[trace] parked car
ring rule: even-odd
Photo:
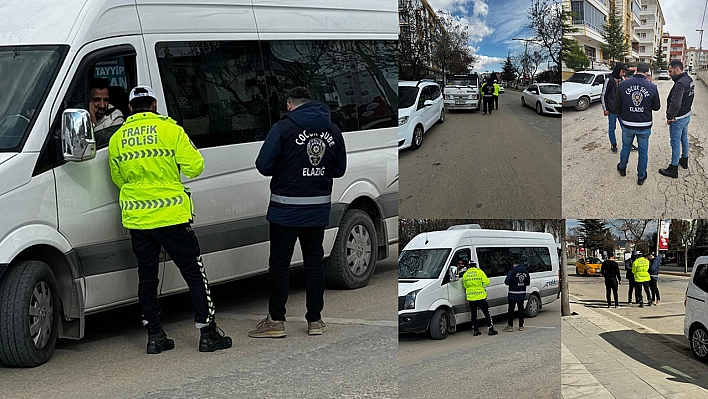
[[[668,70],[660,70],[659,76],[659,80],[670,80],[671,78]]]
[[[522,91],[521,102],[521,106],[530,106],[535,108],[537,114],[542,115],[545,113],[560,115],[562,111],[561,85],[550,83],[537,83],[529,86],[524,90]]]
[[[445,119],[444,101],[440,87],[437,83],[431,80],[422,80],[417,82],[413,81],[398,81],[399,92],[398,129],[398,150],[407,148],[418,149],[422,144],[424,134],[436,123],[443,123]]]
[[[686,292],[685,303],[684,335],[689,339],[691,349],[695,357],[702,361],[708,361],[708,256],[701,256],[696,261],[693,268]]]
[[[600,100],[605,79],[611,75],[611,71],[580,71],[575,73],[562,84],[562,107],[575,107],[576,110],[583,111],[587,109],[592,102]]]
[[[576,263],[576,275],[580,275],[582,274],[586,276],[593,275],[600,275],[600,270],[602,261],[598,258],[592,257],[586,258],[579,258]]]
[[[504,93],[505,91],[504,86],[500,85],[499,84],[500,88],[499,91],[500,93]]]

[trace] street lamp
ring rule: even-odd
[[[700,32],[699,46],[698,61],[698,70],[700,71],[701,62],[702,52],[702,41],[703,29],[697,29],[696,31]]]

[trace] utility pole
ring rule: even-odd
[[[697,29],[696,31],[700,32],[699,46],[698,61],[698,68],[696,69],[700,70],[701,61],[702,57],[702,41],[703,29]]]
[[[528,43],[531,42],[536,42],[536,40],[534,39],[513,38],[512,38],[512,40],[524,41],[525,42],[525,46],[524,59],[522,63],[524,70],[523,72],[524,78],[527,74],[528,52]],[[529,75],[529,80],[530,82],[531,78]]]

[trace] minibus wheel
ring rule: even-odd
[[[527,305],[525,311],[525,316],[531,318],[536,317],[539,311],[540,307],[540,303],[539,298],[535,295],[531,294],[527,302]]]
[[[449,323],[448,316],[447,312],[443,309],[438,309],[431,318],[429,328],[430,335],[432,339],[437,340],[441,340],[447,337],[449,330]]]
[[[691,347],[694,356],[699,360],[704,361],[708,361],[708,333],[704,327],[699,325],[691,331],[690,337]]]
[[[46,263],[35,261],[23,261],[12,267],[0,284],[0,361],[8,366],[21,367],[34,367],[42,364],[49,360],[53,353],[57,337],[57,332],[59,320],[59,299],[56,281],[52,271]]]
[[[333,248],[329,258],[325,262],[325,277],[328,287],[335,288],[353,289],[362,287],[367,285],[375,269],[377,257],[377,232],[371,219],[367,213],[356,209],[350,209],[344,215],[340,223]]]

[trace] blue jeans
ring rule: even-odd
[[[678,166],[679,158],[682,157],[687,158],[689,154],[688,129],[688,125],[691,117],[689,116],[671,123],[669,126],[670,134],[670,141],[672,152],[671,165]]]
[[[608,134],[611,145],[616,145],[616,137],[615,133],[616,129],[617,114],[610,113],[608,116],[609,125],[608,130]]]
[[[651,128],[643,129],[633,129],[623,126],[622,127],[622,148],[620,154],[620,159],[619,168],[624,169],[626,168],[629,158],[634,138],[636,135],[638,147],[638,163],[637,167],[638,179],[645,179],[647,176],[646,170],[648,161],[648,153],[649,137],[651,134]]]

